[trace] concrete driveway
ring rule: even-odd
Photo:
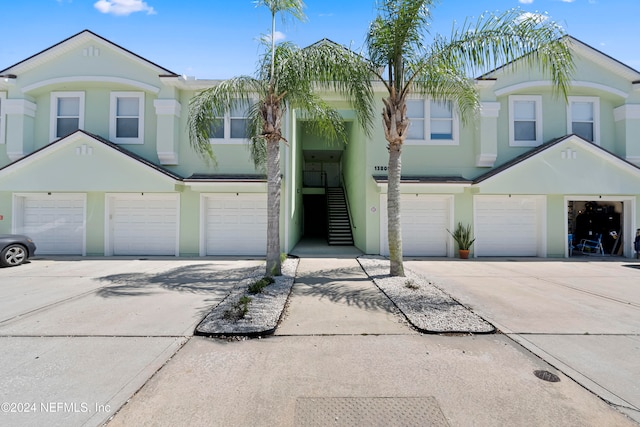
[[[223,298],[236,281],[261,264],[257,261],[166,259],[159,258],[139,259],[79,259],[65,258],[36,260],[16,268],[0,268],[0,358],[2,365],[0,372],[0,425],[39,426],[100,425],[114,414],[191,336],[195,326],[211,308]]]
[[[444,261],[429,260],[407,261],[405,266],[433,279],[440,287],[478,314],[494,324],[498,329],[576,381],[640,422],[640,274],[640,264],[632,261],[560,260],[498,259],[494,260]]]

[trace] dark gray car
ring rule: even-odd
[[[16,266],[22,264],[35,254],[36,247],[32,239],[27,236],[22,235],[2,234],[0,237],[0,266],[6,267],[11,266]]]

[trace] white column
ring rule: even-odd
[[[157,118],[157,131],[156,140],[157,152],[160,163],[164,165],[174,165],[178,164],[179,119],[181,115],[181,105],[176,99],[158,99],[154,101]]]

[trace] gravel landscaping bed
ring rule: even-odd
[[[364,271],[375,284],[394,304],[413,327],[424,333],[495,333],[495,327],[477,315],[437,287],[435,279],[426,278],[405,269],[406,277],[389,277],[389,260],[382,257],[362,256],[357,259]],[[238,283],[226,298],[207,315],[196,328],[195,335],[222,337],[253,337],[273,334],[280,321],[294,282],[299,259],[295,258],[287,258],[282,265],[282,276],[274,277],[275,282],[265,287],[261,293],[251,294],[247,288],[264,276],[264,266],[258,267],[249,273],[247,278]],[[252,299],[246,305],[246,313],[238,316],[243,296]]]
[[[383,257],[361,256],[358,260],[364,271],[374,282],[393,302],[415,328],[424,333],[495,333],[495,327],[458,302],[435,285],[436,280],[423,277],[405,269],[406,277],[389,277],[390,262]]]
[[[264,266],[258,267],[244,280],[238,283],[227,297],[206,316],[196,328],[195,334],[198,335],[222,337],[227,336],[259,336],[272,334],[277,326],[292,288],[299,260],[295,258],[287,258],[282,264],[282,275],[274,277],[275,282],[265,287],[261,293],[249,294],[248,287],[264,276]],[[231,314],[240,300],[244,295],[252,299],[247,305],[247,312],[242,318],[234,318]]]

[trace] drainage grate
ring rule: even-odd
[[[345,397],[343,398],[298,398],[296,402],[295,425],[307,427],[318,426],[382,426],[386,427],[390,425],[447,427],[449,425],[434,397],[405,398],[377,397],[367,398]]]
[[[560,378],[556,375],[548,371],[544,370],[537,370],[533,372],[535,376],[540,379],[549,382],[559,382]]]

